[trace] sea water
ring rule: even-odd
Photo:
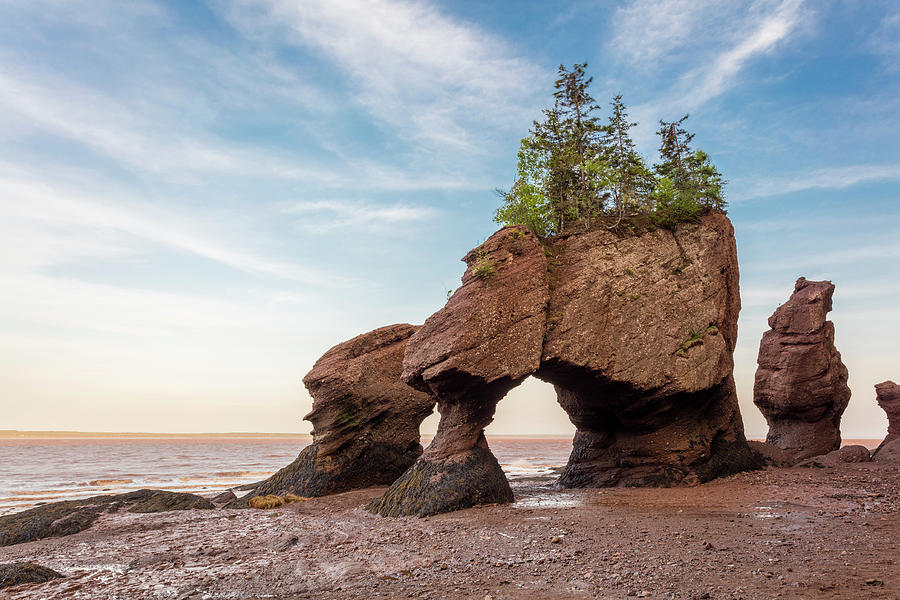
[[[209,494],[263,479],[290,463],[311,440],[307,435],[295,438],[51,438],[0,439],[0,515],[18,511],[44,503],[148,488]],[[566,463],[571,447],[571,438],[531,438],[490,437],[488,443],[510,480],[538,476],[548,476]],[[431,440],[424,437],[423,446]]]

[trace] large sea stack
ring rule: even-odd
[[[512,493],[482,434],[502,396],[531,374],[554,385],[561,405],[577,428],[573,450],[559,484],[570,487],[690,485],[757,466],[757,459],[745,442],[732,374],[739,308],[738,270],[732,225],[723,214],[708,214],[698,223],[684,223],[671,230],[659,229],[623,234],[601,229],[573,233],[542,243],[523,227],[505,227],[463,258],[468,266],[460,287],[442,310],[432,315],[407,344],[402,378],[415,388],[437,395],[441,419],[436,437],[419,460],[368,509],[386,516],[438,513],[483,503],[511,501]]]
[[[754,401],[770,425],[766,442],[783,450],[796,461],[837,450],[841,444],[840,421],[851,395],[847,382],[848,373],[834,344],[834,324],[825,317],[832,309],[832,297],[836,287],[829,281],[809,281],[802,277],[796,282],[794,291],[789,300],[778,308],[768,320],[771,329],[764,333],[760,345],[754,389]]]
[[[312,411],[304,418],[313,423],[313,443],[302,450],[295,461],[258,485],[252,493],[241,499],[242,506],[251,496],[293,494],[310,497],[332,494],[350,490],[392,483],[413,464],[422,452],[419,433],[419,425],[433,410],[435,401],[431,395],[411,388],[400,379],[402,364],[407,341],[419,328],[413,325],[399,324],[380,328],[337,345],[323,355],[303,380],[314,401]]]

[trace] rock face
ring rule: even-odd
[[[888,420],[888,430],[887,435],[879,448],[896,439],[900,438],[900,386],[892,381],[886,381],[875,385],[876,395],[877,401],[879,405],[886,413]]]
[[[49,568],[38,565],[28,562],[17,562],[13,563],[0,564],[0,589],[13,586],[29,583],[44,583],[53,579],[61,578],[64,576]]]
[[[724,215],[709,214],[698,224],[683,224],[674,229],[623,235],[600,229],[563,236],[544,246],[524,227],[503,228],[464,258],[468,266],[461,286],[443,309],[432,315],[408,343],[402,378],[414,387],[436,394],[441,418],[437,434],[418,462],[368,509],[383,515],[432,514],[482,503],[511,501],[512,493],[482,434],[502,396],[531,374],[554,385],[561,405],[577,428],[572,455],[559,483],[569,487],[660,485],[688,485],[761,465],[761,460],[746,444],[734,389],[732,359],[740,307],[736,253],[732,226]]]
[[[402,378],[413,387],[436,395],[441,419],[435,438],[418,462],[380,498],[370,504],[369,509],[386,516],[413,514],[427,515],[479,504],[513,501],[512,491],[496,459],[488,449],[483,430],[491,422],[496,405],[503,396],[539,368],[549,292],[547,262],[543,249],[534,236],[523,227],[501,229],[464,259],[468,267],[461,284],[443,309],[432,315],[408,342]]]
[[[10,515],[0,516],[0,547],[47,538],[74,534],[89,528],[101,514],[123,510],[134,513],[151,513],[178,510],[203,509],[216,508],[210,501],[194,494],[144,489],[122,494],[90,497],[85,499],[52,503]]]
[[[828,281],[809,281],[801,277],[796,283],[794,292],[788,302],[780,306],[769,319],[770,330],[764,333],[760,346],[754,389],[754,400],[769,424],[767,442],[788,452],[797,462],[809,457],[821,455],[840,448],[840,420],[852,394],[847,384],[848,373],[834,344],[834,324],[825,318],[832,308],[833,284]]]
[[[900,465],[900,438],[898,438],[882,444],[876,451],[873,456],[873,461],[877,463],[890,464],[895,464]]]
[[[313,423],[313,444],[305,448],[295,461],[255,487],[254,491],[232,505],[244,505],[253,496],[294,494],[307,497],[327,495],[359,488],[391,484],[421,456],[419,425],[432,412],[435,401],[431,395],[411,388],[400,379],[404,354],[408,340],[419,328],[405,323],[380,328],[333,347],[322,356],[303,380],[313,399],[313,409],[305,418]]]
[[[822,455],[807,459],[795,465],[799,467],[815,467],[819,468],[828,467],[839,467],[848,463],[855,463],[870,462],[872,459],[871,453],[865,446],[857,445],[849,445]]]
[[[682,224],[675,231],[657,230],[642,235],[619,237],[603,230],[569,236],[554,243],[553,254],[559,264],[551,267],[553,282],[542,360],[537,376],[555,385],[560,403],[577,428],[570,460],[560,479],[561,485],[575,487],[619,485],[629,486],[694,484],[750,467],[756,462],[746,445],[732,375],[740,300],[737,256],[731,223],[723,215],[711,214],[698,225]]]

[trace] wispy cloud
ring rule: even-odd
[[[737,75],[748,62],[758,56],[769,52],[781,41],[787,38],[800,22],[802,0],[784,0],[773,13],[762,17],[753,29],[750,35],[742,39],[737,44],[715,58],[711,65],[704,65],[685,76],[685,97],[686,109],[690,110],[725,92],[733,83]]]
[[[358,232],[362,227],[372,231],[379,231],[386,227],[396,227],[429,220],[439,214],[439,210],[426,206],[407,204],[393,204],[387,205],[337,200],[319,200],[299,202],[283,208],[284,213],[299,217],[297,225],[305,231],[318,234],[324,234],[339,229],[351,228]]]
[[[170,209],[165,209],[138,202],[130,202],[118,195],[114,200],[91,197],[37,180],[16,178],[0,169],[0,208],[5,216],[0,228],[0,247],[7,246],[1,262],[4,272],[39,272],[52,266],[75,263],[88,259],[114,260],[144,252],[145,248],[135,246],[135,239],[193,254],[250,274],[269,276],[319,287],[347,286],[349,282],[344,278],[295,263],[280,261],[238,248],[234,242],[224,243],[204,232],[212,228],[198,216],[186,217]]]
[[[896,70],[898,67],[897,60],[900,55],[900,9],[894,8],[893,12],[889,13],[883,17],[869,37],[867,46],[872,51],[882,56],[886,61],[888,67]]]
[[[544,89],[550,75],[528,61],[518,57],[508,44],[485,30],[456,21],[428,3],[400,0],[313,0],[300,3],[289,0],[233,0],[232,20],[237,27],[248,30],[261,27],[290,29],[286,39],[294,43],[309,46],[328,57],[349,79],[348,85],[355,100],[380,121],[403,136],[432,148],[451,148],[483,152],[484,127],[521,127],[533,117],[534,89]]]
[[[652,100],[635,106],[632,112],[637,121],[644,124],[654,124],[661,118],[677,118],[681,114],[691,112],[727,92],[740,83],[740,73],[752,62],[770,53],[796,31],[804,19],[803,0],[759,0],[750,4],[689,1],[639,0],[617,12],[613,24],[615,35],[609,46],[610,53],[631,68],[647,71],[661,71],[655,76],[664,81],[668,78],[672,83]],[[638,142],[644,147],[650,144],[652,130],[645,125],[637,131]]]
[[[111,100],[105,94],[82,88],[73,82],[54,77],[44,81],[35,81],[21,75],[0,71],[0,105],[14,128],[35,129],[79,143],[112,160],[143,172],[172,175],[222,173],[233,175],[266,176],[317,182],[326,185],[348,181],[335,170],[287,160],[282,156],[213,138],[199,130],[186,132],[174,123],[166,121],[173,115],[142,114],[132,108]]]
[[[709,41],[710,37],[700,37],[696,33],[711,21],[717,20],[723,25],[722,12],[723,3],[712,0],[636,0],[617,9],[613,16],[611,26],[613,34],[607,44],[610,53],[619,61],[645,72],[654,71],[681,57],[701,39]],[[722,27],[710,32],[713,37],[726,28]]]
[[[811,189],[844,189],[861,183],[895,181],[900,180],[900,164],[860,164],[847,166],[823,168],[802,175],[773,179],[767,179],[750,182],[742,182],[745,188],[729,198],[733,202],[739,202],[757,198],[784,194]]]

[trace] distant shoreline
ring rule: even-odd
[[[43,431],[0,430],[0,440],[27,439],[132,439],[136,440],[145,439],[299,439],[310,440],[313,436],[309,433],[238,432],[204,433],[126,432]],[[561,434],[488,434],[487,438],[546,440],[570,439],[572,436]],[[842,446],[859,444],[873,449],[881,443],[881,438],[848,437],[842,440]],[[423,443],[428,442],[435,436],[431,433],[424,433],[422,437]],[[749,436],[747,440],[764,441],[764,437]]]
[[[151,439],[155,438],[176,439],[217,438],[311,438],[309,433],[282,433],[248,432],[198,433],[168,433],[146,432],[93,432],[71,431],[34,431],[0,430],[0,439],[69,439],[92,438],[118,438]]]
[[[100,439],[104,438],[117,439],[213,439],[217,438],[228,439],[295,439],[299,438],[308,439],[312,437],[309,433],[234,432],[212,433],[119,432],[48,431],[0,430],[0,439]],[[521,439],[570,439],[571,435],[559,434],[490,434],[488,438]],[[427,433],[421,436],[430,440],[435,434]]]

